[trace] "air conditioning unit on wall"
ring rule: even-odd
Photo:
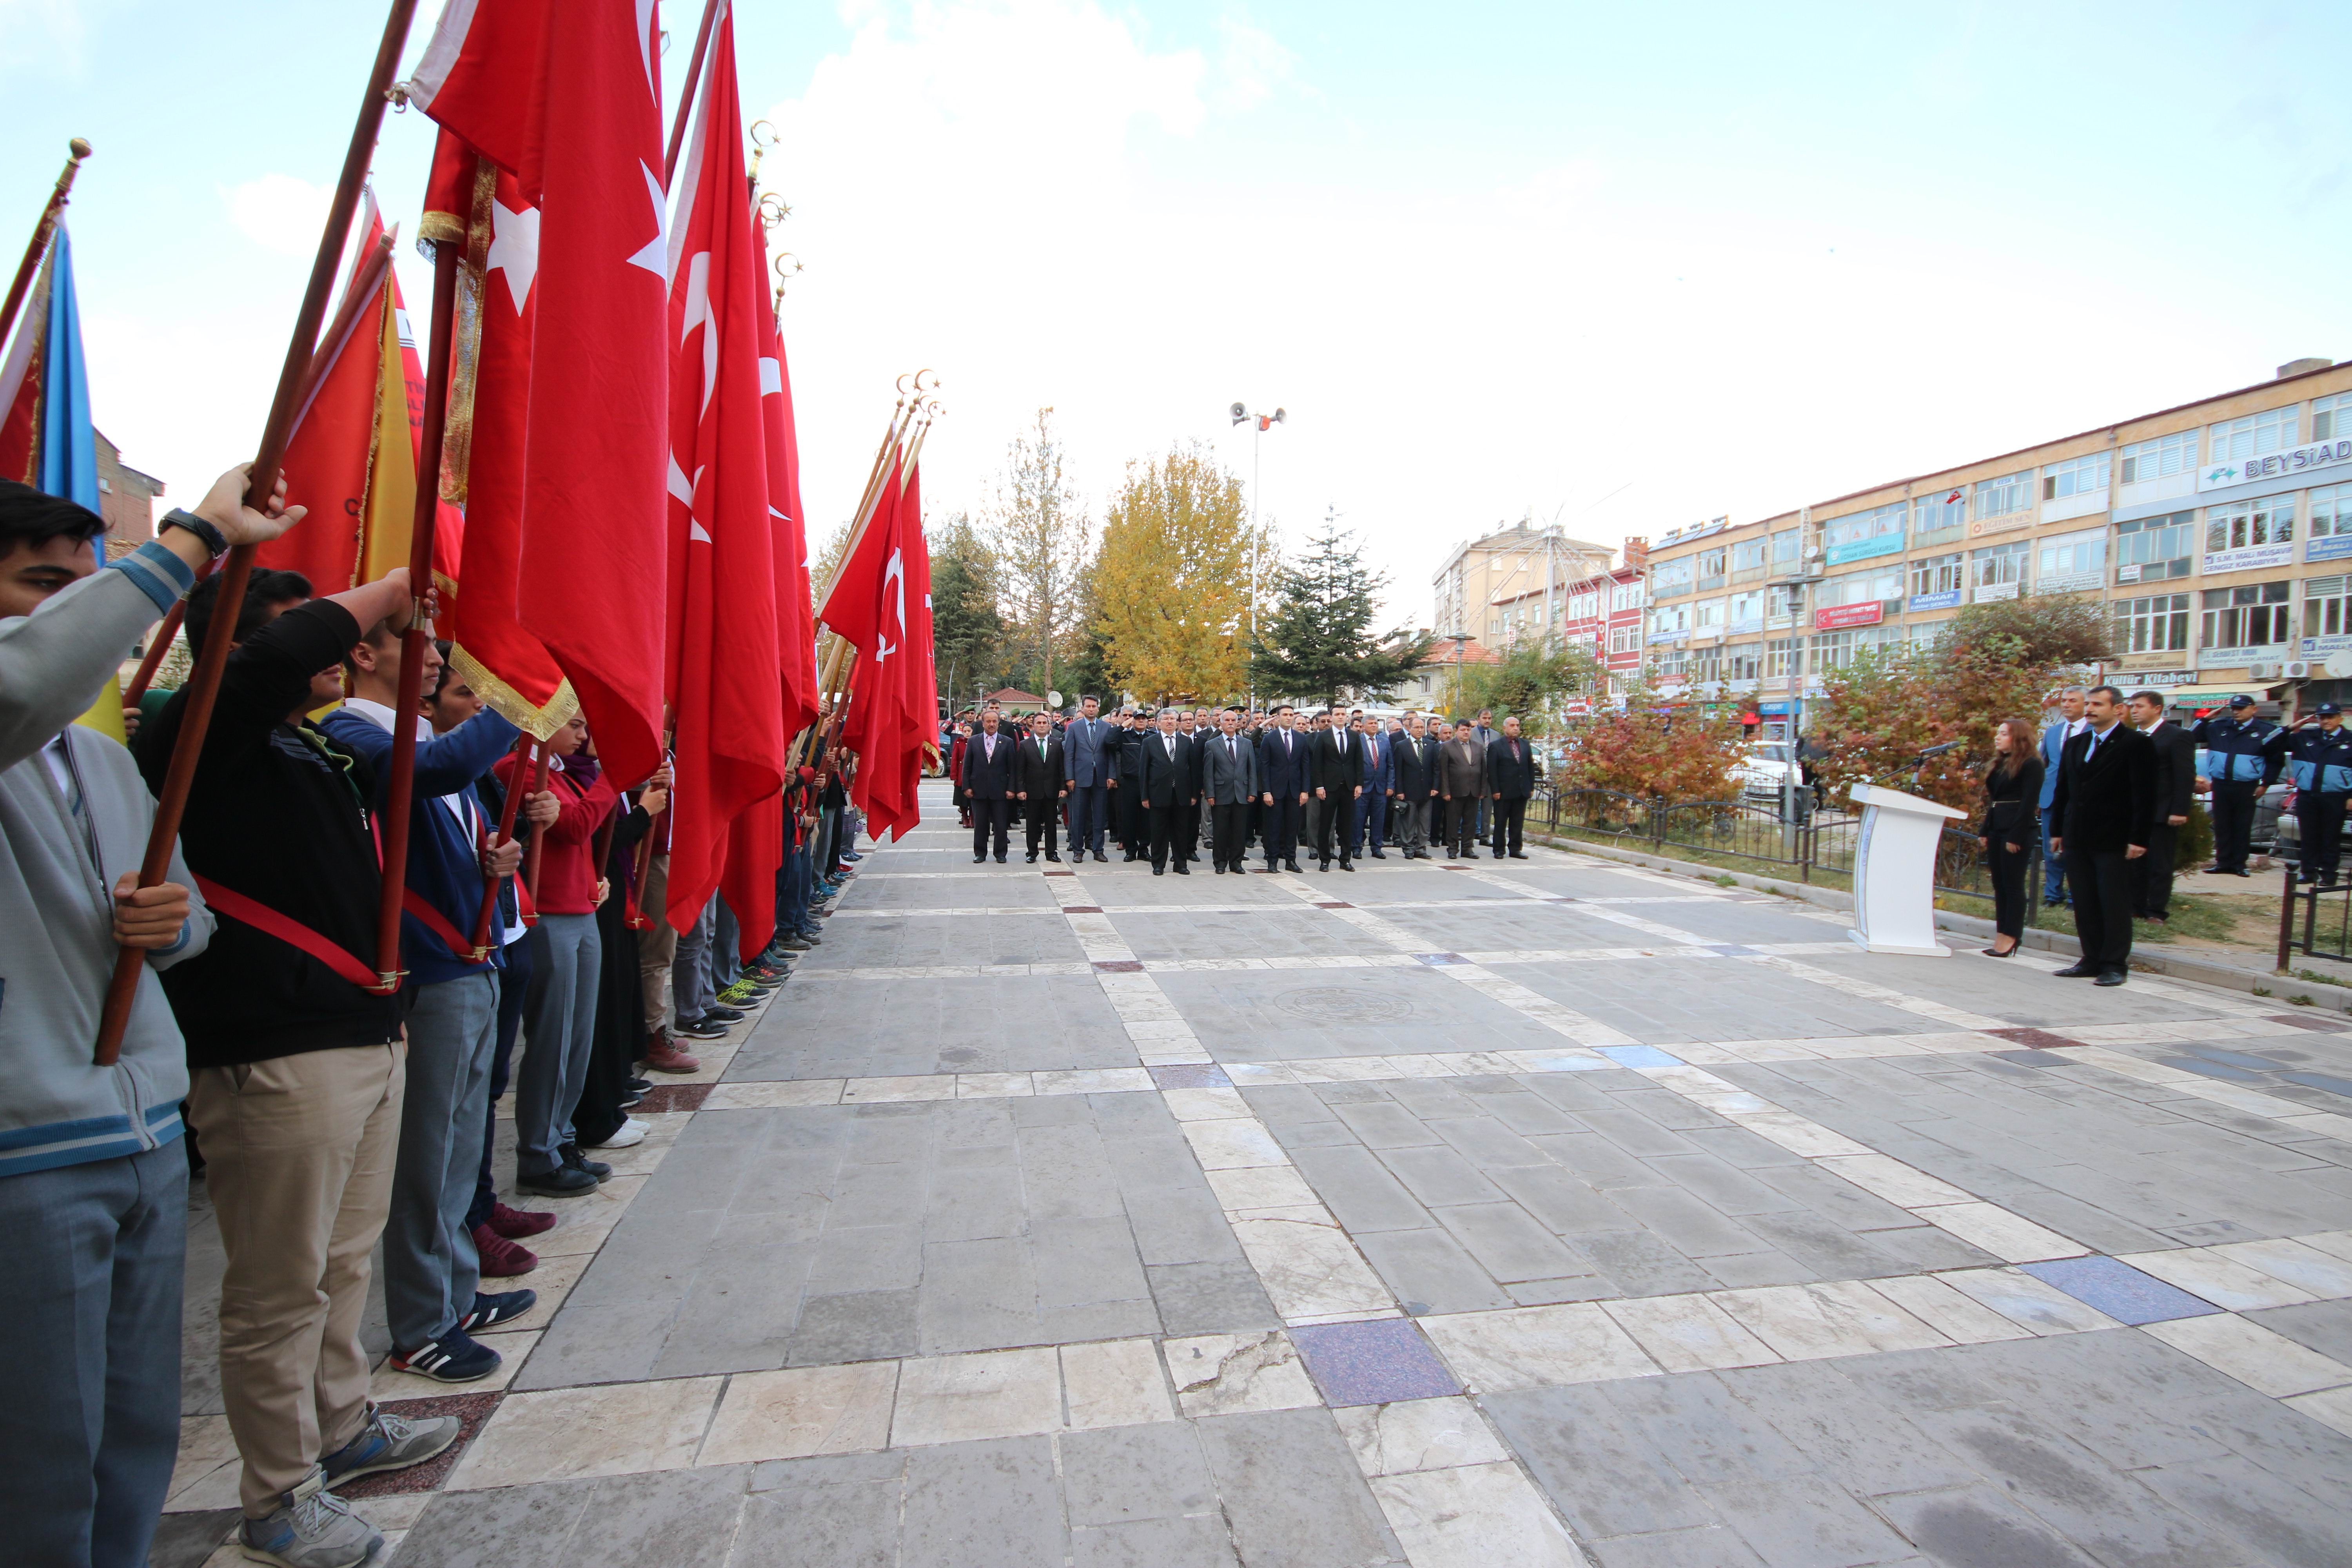
[[[2285,679],[2307,679],[2319,678],[2325,674],[2324,666],[2308,661],[2287,661],[2284,667]]]
[[[2248,679],[2257,681],[2285,679],[2288,667],[2278,661],[2251,662],[2247,667]]]

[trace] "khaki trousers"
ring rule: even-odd
[[[672,994],[672,971],[678,934],[666,917],[668,853],[657,852],[649,857],[645,887],[640,891],[639,909],[653,922],[650,930],[638,933],[638,955],[644,1022],[648,1037],[667,1028]]]
[[[240,1500],[247,1517],[264,1517],[310,1474],[320,1457],[352,1440],[366,1419],[371,1367],[360,1337],[371,1274],[371,1255],[386,1219],[404,1085],[404,1044],[322,1049],[238,1067],[201,1068],[193,1073],[188,1106],[206,1163],[207,1184],[226,1255],[220,1313],[221,1382],[227,1418],[244,1464]]]

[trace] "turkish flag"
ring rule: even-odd
[[[851,796],[866,814],[868,829],[877,837],[903,835],[919,821],[916,786],[923,747],[933,741],[935,703],[929,672],[928,555],[920,527],[919,471],[894,456],[872,519],[837,579],[821,618],[859,650],[841,742],[861,759]]]
[[[515,195],[537,208],[528,404],[522,414],[520,523],[512,576],[517,625],[544,646],[576,689],[604,766],[618,780],[644,779],[660,763],[664,659],[667,278],[656,5],[648,0],[453,0],[413,79],[412,102],[516,178]]]
[[[783,733],[788,742],[817,721],[819,700],[811,584],[807,563],[806,530],[800,489],[800,462],[789,368],[772,298],[764,289],[770,263],[764,225],[753,225],[768,350],[761,364],[773,559],[780,669],[783,689]]]
[[[523,544],[526,427],[532,386],[531,348],[541,292],[536,286],[540,214],[521,195],[518,181],[446,131],[439,138],[422,231],[427,240],[463,246],[445,447],[444,492],[465,510],[466,544],[454,593],[446,595],[440,631],[455,642],[452,662],[458,675],[496,711],[544,740],[580,710],[577,696],[553,656],[521,623],[517,594]]]
[[[386,309],[378,280],[375,299],[350,312],[338,311],[338,327],[314,352],[307,392],[281,461],[290,503],[308,507],[309,521],[257,548],[254,563],[260,568],[299,572],[320,596],[341,593],[357,585],[363,542]],[[373,255],[373,235],[361,253]],[[390,279],[391,268],[385,265],[380,279]],[[355,274],[349,286],[362,282]]]
[[[709,74],[680,184],[679,230],[671,241],[669,316],[668,690],[674,712],[677,763],[667,889],[668,919],[680,931],[690,927],[720,883],[730,824],[758,802],[772,801],[783,785],[784,751],[763,367],[768,334],[758,221],[749,196],[730,9],[722,2],[711,41]],[[774,863],[746,872],[765,877],[767,892],[750,908],[735,907],[739,923],[763,946],[772,931]]]

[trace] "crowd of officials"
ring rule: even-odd
[[[381,1546],[381,1534],[331,1490],[343,1480],[425,1462],[457,1440],[457,1418],[407,1419],[374,1405],[362,1323],[379,1242],[394,1365],[445,1384],[477,1382],[501,1363],[483,1335],[532,1308],[529,1288],[484,1289],[534,1269],[527,1241],[612,1173],[595,1153],[641,1142],[647,1124],[628,1115],[658,1074],[697,1071],[692,1042],[722,1038],[810,946],[856,851],[837,757],[791,779],[773,943],[739,963],[737,921],[718,899],[681,934],[658,914],[666,907],[667,767],[632,790],[601,772],[583,721],[556,730],[544,788],[521,769],[517,727],[490,709],[428,641],[418,711],[398,712],[404,632],[415,607],[405,574],[326,595],[293,573],[257,572],[241,604],[225,606],[197,574],[230,545],[273,539],[302,510],[245,507],[240,469],[129,555],[102,563],[99,516],[22,485],[0,481],[0,901],[8,950],[0,968],[0,1226],[10,1237],[0,1301],[20,1345],[17,1394],[0,1405],[0,1558],[34,1568],[131,1568],[145,1563],[179,1449],[183,1293],[190,1173],[202,1171],[226,1257],[219,1304],[219,1390],[242,1464],[237,1541],[247,1558],[300,1568],[352,1568]],[[222,614],[236,616],[232,644],[164,883],[142,890],[137,876],[187,695],[154,692],[123,713],[129,748],[75,721],[101,700],[127,651],[182,598],[192,647]],[[398,992],[378,994],[373,961],[383,811],[394,726],[417,732]],[[109,977],[122,947],[145,957],[118,1061],[94,1058]],[[495,1114],[519,1036],[512,1169],[494,1172]],[[514,873],[537,838],[535,900]],[[513,833],[499,832],[509,790],[520,790]],[[534,1210],[504,1202],[503,1190],[556,1202]],[[471,934],[495,880],[487,942]]]
[[[942,753],[961,823],[972,829],[973,861],[1006,861],[1015,824],[1023,829],[1027,860],[1108,859],[1107,845],[1130,862],[1149,859],[1154,875],[1189,875],[1205,844],[1215,874],[1244,874],[1254,847],[1263,855],[1265,871],[1301,871],[1300,853],[1312,855],[1320,871],[1352,871],[1359,857],[1385,859],[1391,846],[1405,858],[1477,858],[1482,843],[1495,858],[1523,858],[1524,815],[1543,773],[1542,757],[1511,717],[1496,729],[1491,711],[1454,721],[1416,712],[1381,720],[1360,710],[1324,709],[1307,715],[1287,702],[1265,710],[1124,706],[1106,714],[1091,694],[1066,714],[1033,713],[1015,722],[994,701],[959,716],[942,731]]]

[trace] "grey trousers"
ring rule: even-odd
[[[1391,837],[1407,849],[1420,851],[1427,850],[1432,801],[1424,799],[1408,803],[1401,801],[1392,804]]]
[[[572,1117],[584,1086],[600,989],[601,942],[594,915],[542,915],[531,931],[532,972],[525,1004],[523,1028],[526,1047],[517,1086],[517,1170],[520,1176],[543,1175],[562,1164],[562,1146],[573,1142]]]
[[[0,1268],[0,1315],[25,1352],[12,1370],[10,1396],[0,1405],[0,1520],[5,1520],[5,1561],[28,1568],[143,1568],[169,1487],[178,1444],[181,1391],[182,1295],[187,1222],[187,1153],[177,1139],[144,1152],[0,1177],[0,1235],[7,1236],[6,1268]]]
[[[717,926],[715,896],[703,909],[691,928],[678,934],[672,968],[676,1019],[681,1022],[697,1019],[716,1001],[710,963]]]
[[[391,1200],[383,1239],[384,1284],[390,1331],[396,1349],[413,1350],[454,1330],[471,1306],[478,1281],[477,1248],[464,1218],[474,1195],[487,1124],[490,1066],[496,1044],[499,997],[497,974],[486,972],[415,987],[408,1024],[407,1077]]]

